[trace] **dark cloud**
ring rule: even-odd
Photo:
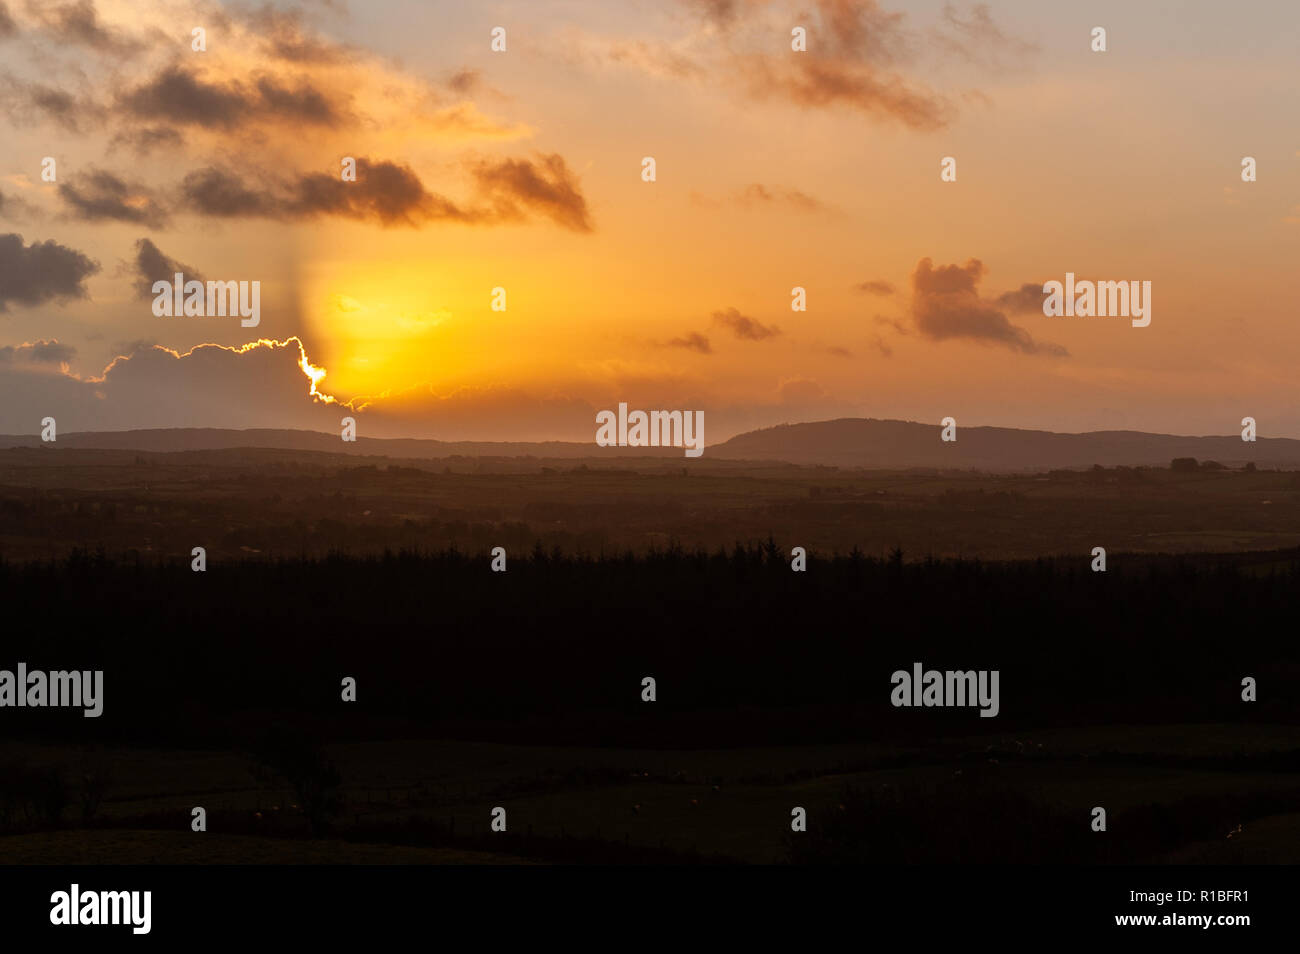
[[[417,227],[426,222],[443,221],[484,224],[523,220],[538,214],[575,231],[587,232],[592,229],[586,203],[577,183],[560,155],[540,156],[536,162],[527,159],[479,160],[468,167],[476,185],[475,204],[464,206],[426,189],[418,175],[408,166],[385,160],[357,159],[357,181],[345,181],[336,173],[307,173],[287,181],[273,182],[258,174],[256,186],[250,186],[238,173],[214,166],[187,173],[179,188],[179,201],[184,208],[203,215],[227,218],[261,217],[282,220],[298,220],[329,215],[386,225]]]
[[[874,295],[885,296],[893,294],[896,290],[895,286],[888,282],[881,280],[867,280],[854,286],[854,290],[864,293]]]
[[[117,30],[109,28],[100,23],[94,3],[90,0],[76,0],[59,6],[46,3],[29,3],[28,8],[54,37],[65,44],[85,46],[102,52],[122,54],[132,52],[140,48],[141,44]]]
[[[537,155],[536,160],[510,159],[478,162],[471,168],[479,189],[480,199],[488,201],[497,215],[503,218],[525,218],[525,210],[546,216],[565,228],[581,232],[591,232],[592,228],[586,201],[575,178],[560,154]]]
[[[1067,351],[1060,346],[1035,342],[1026,330],[1011,323],[995,303],[981,299],[977,287],[987,269],[978,259],[969,259],[965,265],[946,265],[935,268],[928,257],[919,262],[912,276],[912,316],[917,329],[931,340],[966,339],[1001,345],[1026,354],[1067,355]]]
[[[262,44],[263,54],[285,61],[300,64],[323,65],[339,64],[352,60],[355,55],[351,48],[310,32],[303,24],[300,11],[279,11],[266,7],[254,14],[249,22],[266,38]]]
[[[74,217],[86,221],[120,221],[159,227],[166,222],[167,214],[152,190],[138,183],[130,183],[107,171],[92,169],[78,176],[74,183],[64,183],[59,186],[59,195]]]
[[[433,219],[462,220],[468,218],[452,201],[426,191],[418,176],[407,166],[362,158],[357,159],[357,182],[344,182],[340,176],[322,173],[303,174],[292,182],[272,187],[249,188],[237,174],[213,166],[187,174],[181,185],[181,200],[188,209],[205,215],[230,218],[257,217],[291,220],[330,215],[391,225],[415,225]]]
[[[129,114],[142,119],[167,121],[208,127],[227,128],[258,118],[272,118],[326,126],[338,126],[344,118],[325,95],[304,79],[292,87],[265,73],[254,79],[251,86],[238,81],[210,82],[179,66],[173,65],[164,69],[152,79],[122,94],[118,100],[119,107]]]
[[[691,8],[711,22],[721,26],[728,26],[735,21],[739,12],[739,0],[682,0],[683,4]]]
[[[25,247],[21,235],[11,233],[0,236],[0,312],[5,312],[9,302],[30,306],[53,300],[88,297],[83,281],[100,270],[100,265],[81,253],[50,240]]]
[[[4,1],[0,0],[0,37],[4,37],[14,35],[17,31],[17,26]]]
[[[159,149],[179,150],[183,148],[185,141],[181,133],[175,129],[167,126],[154,126],[126,130],[115,135],[112,141],[112,147],[124,146],[130,148],[139,156],[146,156]]]
[[[999,295],[994,301],[1000,307],[1013,313],[1036,312],[1041,312],[1044,301],[1043,283],[1024,283],[1019,289]]]
[[[817,31],[817,42],[827,44],[834,55],[848,59],[874,63],[889,63],[904,59],[910,55],[913,42],[911,35],[905,28],[906,14],[888,12],[881,9],[877,0],[816,0],[821,29]]]
[[[261,106],[265,111],[280,117],[329,126],[336,124],[341,120],[334,108],[322,93],[304,81],[293,87],[288,86],[269,76],[261,76],[254,83],[261,100]]]
[[[213,217],[282,217],[281,200],[267,192],[248,188],[237,174],[215,167],[208,167],[186,174],[180,186],[181,201],[189,210]]]
[[[0,363],[26,362],[38,364],[64,365],[70,362],[77,352],[74,346],[60,343],[56,340],[39,340],[35,342],[0,348]]]
[[[740,339],[757,341],[773,337],[780,334],[780,329],[776,326],[765,326],[756,320],[741,314],[735,307],[713,312],[712,317],[715,322],[724,326],[731,330],[736,337]]]
[[[480,87],[482,83],[480,71],[470,68],[462,68],[453,74],[448,80],[446,86],[453,91],[462,95],[470,94]]]
[[[30,122],[33,111],[51,120],[71,132],[80,134],[100,120],[99,112],[93,101],[58,88],[34,82],[30,83],[20,81],[11,76],[0,77],[0,108],[16,122]]]
[[[831,346],[826,349],[829,354],[839,357],[846,358],[852,358],[852,352],[847,348],[840,346]]]
[[[696,351],[702,354],[712,354],[711,344],[707,336],[697,332],[693,332],[684,336],[671,339],[666,345],[670,347],[678,347]]]
[[[892,119],[917,130],[932,130],[944,127],[951,121],[952,109],[948,101],[921,87],[912,85],[899,75],[884,73],[869,65],[847,61],[817,58],[809,54],[796,54],[791,57],[751,56],[741,67],[744,79],[753,95],[759,98],[782,97],[800,106],[815,107],[846,106],[871,116]]]
[[[736,26],[759,19],[747,16],[746,7],[771,7],[770,0],[683,0],[706,21],[733,36],[734,51],[723,55],[721,79],[737,83],[752,98],[763,100],[780,99],[805,108],[849,108],[874,117],[898,121],[914,129],[931,130],[947,126],[955,112],[950,101],[898,72],[902,65],[913,60],[925,36],[908,29],[906,14],[884,10],[876,0],[812,0],[809,4],[773,11],[774,23],[784,19],[807,30],[809,47],[803,52],[772,52],[770,31],[755,29],[740,37]]]
[[[402,225],[414,226],[425,220],[465,219],[465,214],[450,200],[427,191],[411,167],[387,161],[373,162],[368,159],[357,159],[357,182],[343,182],[339,176],[320,173],[300,176],[286,207],[291,217],[306,217],[325,214],[360,220],[377,221],[385,226]]]
[[[177,272],[183,273],[187,280],[205,281],[203,277],[197,270],[166,255],[149,238],[141,238],[136,244],[137,253],[132,265],[135,278],[134,286],[138,297],[143,299],[153,297],[152,287],[155,281],[172,281]]]
[[[119,342],[113,346],[113,350],[116,355],[120,357],[130,357],[139,351],[151,349],[157,346],[157,342],[152,339],[135,339],[135,340]]]

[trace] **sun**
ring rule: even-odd
[[[343,274],[331,267],[319,279],[303,282],[302,311],[308,318],[317,352],[311,355],[317,370],[328,369],[331,392],[351,398],[377,395],[444,380],[451,369],[449,342],[455,337],[456,310],[450,304],[455,297],[439,290],[436,282],[402,269],[382,269]]]

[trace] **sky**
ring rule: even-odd
[[[35,434],[50,415],[61,432],[185,426],[337,429],[351,415],[361,436],[488,440],[595,440],[595,413],[613,407],[703,410],[710,443],[756,427],[845,416],[1073,431],[1126,429],[1185,434],[1236,434],[1251,415],[1262,437],[1300,437],[1296,263],[1300,240],[1300,71],[1294,49],[1300,6],[1291,2],[895,2],[867,0],[740,0],[230,3],[0,0],[0,433]],[[1151,282],[1151,324],[1135,328],[1127,317],[1046,317],[1041,286],[1070,272],[1080,279]],[[245,328],[237,316],[157,316],[151,284],[179,272],[199,280],[260,282],[260,324]],[[1242,181],[1242,158],[1255,159],[1256,181]],[[1106,29],[1106,52],[1092,50],[1094,27]],[[807,310],[791,310],[793,288],[804,288]],[[357,181],[343,181],[344,158],[356,159]],[[955,159],[955,181],[940,177],[944,157]],[[806,31],[806,50],[791,49],[794,28]]]

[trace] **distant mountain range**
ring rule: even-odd
[[[730,459],[775,459],[799,464],[880,469],[919,468],[961,468],[996,472],[1080,468],[1093,466],[1168,466],[1173,458],[1190,457],[1239,467],[1252,460],[1260,468],[1300,468],[1300,439],[1262,438],[1244,443],[1239,435],[1190,437],[1129,431],[1099,431],[1076,434],[998,427],[957,427],[955,442],[942,442],[940,425],[878,419],[842,419],[823,422],[783,425],[745,433],[706,451],[706,455]]]
[[[1101,431],[1075,434],[997,427],[958,427],[956,442],[940,441],[940,425],[878,419],[841,419],[830,421],[783,425],[745,433],[706,449],[702,459],[777,461],[798,464],[886,470],[948,468],[1003,472],[1114,466],[1167,466],[1174,457],[1191,457],[1239,467],[1252,460],[1259,468],[1300,468],[1300,440],[1263,437],[1252,443],[1243,442],[1239,435],[1190,437],[1127,431]],[[55,448],[132,450],[158,452],[262,448],[424,459],[455,457],[532,457],[556,459],[683,456],[679,448],[603,448],[589,442],[446,442],[433,440],[359,438],[354,442],[343,442],[338,434],[278,429],[182,428],[60,434]],[[43,446],[38,435],[0,435],[0,448]]]

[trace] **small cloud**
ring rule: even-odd
[[[522,218],[524,209],[546,216],[562,226],[578,232],[591,232],[592,228],[587,204],[577,181],[561,155],[537,155],[536,160],[508,159],[475,163],[472,169],[481,197],[490,203],[498,216]]]
[[[735,307],[713,312],[712,317],[715,322],[729,328],[738,339],[758,341],[773,337],[780,334],[780,329],[776,326],[765,326],[756,320],[741,314]]]
[[[894,294],[896,290],[895,286],[886,281],[880,280],[869,280],[860,283],[853,286],[854,290],[863,293],[881,296],[885,296]]]
[[[702,354],[712,354],[712,348],[708,337],[697,332],[693,332],[685,336],[674,338],[665,344],[669,347],[677,347],[695,351]]]
[[[168,215],[151,190],[141,184],[128,182],[107,171],[90,169],[73,182],[59,185],[59,195],[72,212],[73,217],[85,221],[119,221],[161,227],[166,221]]]
[[[911,329],[900,320],[879,314],[876,314],[873,318],[874,322],[879,325],[884,325],[889,327],[899,334],[905,336],[911,334]]]
[[[30,306],[53,300],[88,297],[84,284],[86,278],[100,271],[100,265],[83,254],[50,240],[25,246],[21,235],[12,233],[0,236],[0,312],[5,312],[10,302]]]
[[[131,148],[137,156],[144,157],[159,149],[180,150],[186,141],[180,132],[168,126],[153,126],[127,130],[114,135],[110,145],[114,148],[122,146]]]
[[[59,6],[30,3],[28,9],[57,40],[66,45],[81,45],[105,53],[126,54],[138,50],[142,45],[116,29],[107,27],[100,23],[94,3],[90,0],[76,0]]]
[[[460,95],[470,95],[482,85],[482,79],[480,70],[465,67],[452,74],[446,84],[448,88]]]
[[[119,96],[118,105],[125,113],[146,120],[188,124],[211,128],[231,128],[250,121],[263,118],[329,127],[340,126],[344,117],[327,96],[305,79],[290,85],[267,73],[256,77],[250,85],[239,81],[211,82],[196,72],[172,64],[151,79]]]
[[[963,265],[934,266],[928,257],[919,261],[912,277],[912,315],[915,326],[924,336],[936,341],[958,338],[1002,345],[1025,354],[1067,355],[1067,350],[1057,345],[1036,342],[1025,329],[1012,324],[997,304],[980,298],[977,287],[987,270],[982,262],[972,258]]]
[[[145,299],[153,297],[152,287],[155,282],[160,281],[172,282],[176,273],[183,273],[187,281],[191,280],[204,281],[203,277],[193,268],[166,255],[148,238],[142,238],[136,242],[137,255],[133,263],[133,272],[136,277],[134,285],[138,298]]]
[[[0,348],[0,361],[9,363],[22,362],[53,365],[63,367],[69,364],[77,352],[74,346],[60,343],[56,340],[39,340],[35,342]]]
[[[1024,283],[1017,289],[998,296],[994,301],[996,305],[1013,313],[1041,312],[1044,300],[1043,283]]]

